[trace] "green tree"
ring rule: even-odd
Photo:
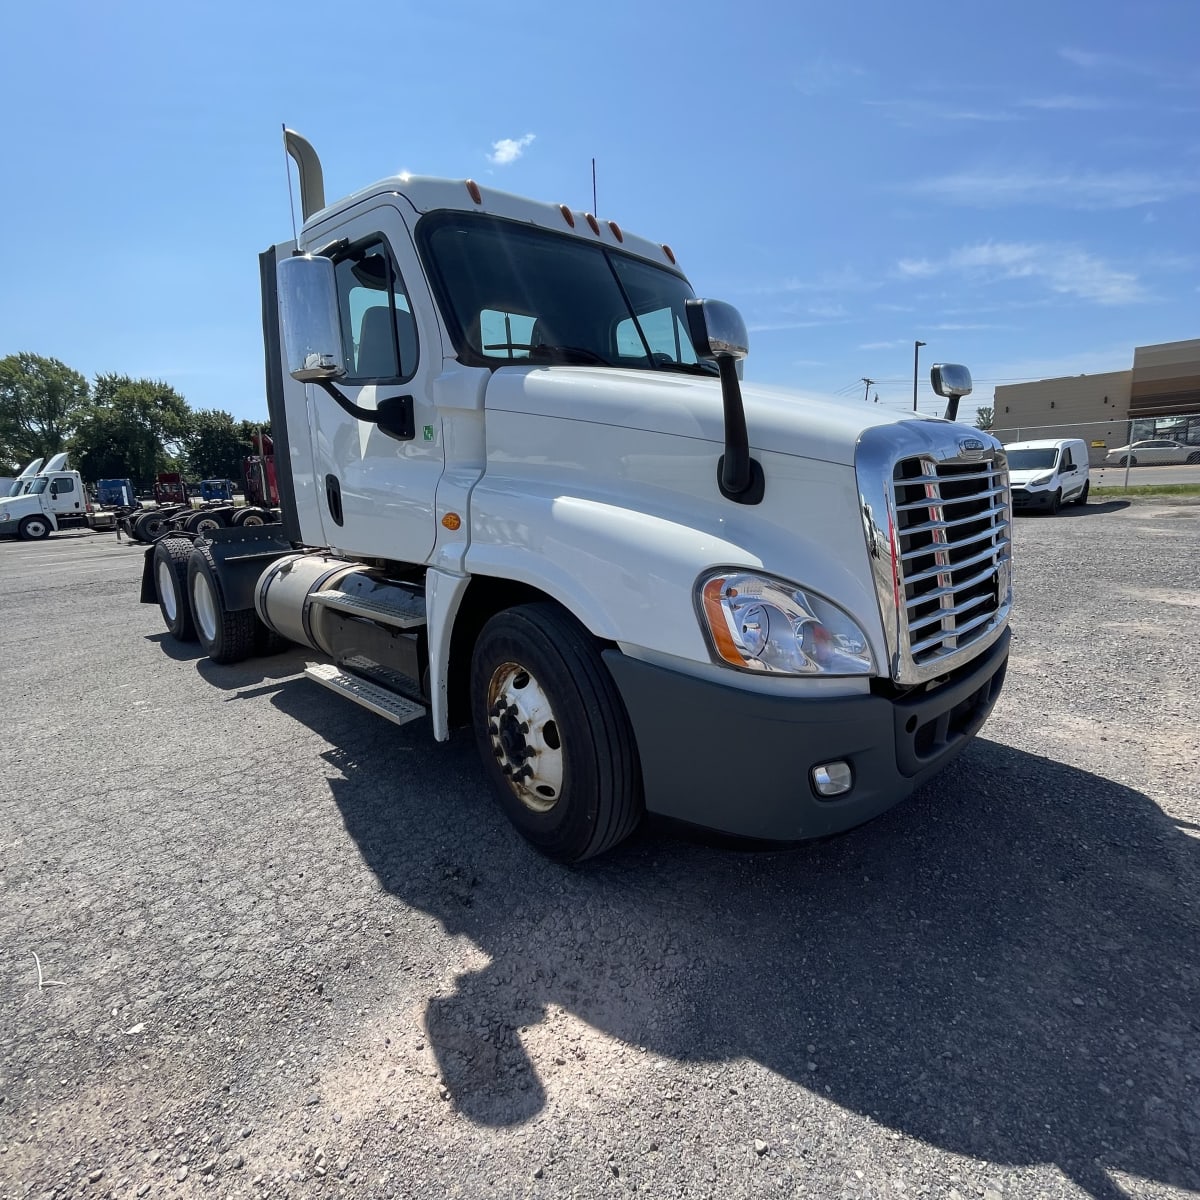
[[[150,487],[157,472],[178,468],[183,455],[192,415],[186,400],[166,382],[109,374],[96,377],[91,405],[82,414],[71,446],[78,471],[90,480],[106,477],[131,477],[139,488]]]
[[[240,427],[231,414],[220,410],[198,410],[192,414],[186,441],[186,458],[189,474],[197,479],[218,478],[241,479],[242,459],[250,452],[248,439],[243,437]]]
[[[48,457],[64,448],[90,395],[86,378],[56,359],[23,352],[0,358],[0,467],[21,467],[35,457]]]
[[[975,427],[984,430],[989,430],[993,427],[994,413],[994,408],[990,406],[986,406],[977,408],[977,415]]]

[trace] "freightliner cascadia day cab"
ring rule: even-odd
[[[460,183],[400,175],[326,206],[319,161],[305,140],[284,132],[299,171],[304,225],[298,239],[261,255],[267,386],[282,525],[161,539],[147,554],[141,599],[159,604],[169,630],[226,663],[292,640],[318,653],[310,677],[398,724],[428,715],[437,742],[469,723],[492,788],[513,825],[544,854],[569,862],[602,852],[629,834],[646,811],[749,838],[794,841],[846,830],[887,810],[959,753],[987,718],[1004,680],[1010,634],[1010,507],[1004,450],[990,435],[944,420],[827,403],[740,383],[747,330],[730,305],[696,299],[671,250],[589,214]],[[935,366],[932,380],[953,413],[971,383],[963,367]]]

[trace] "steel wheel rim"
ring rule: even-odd
[[[211,644],[216,641],[217,624],[216,601],[212,589],[206,576],[199,572],[194,578],[192,588],[193,613],[197,623],[206,641]]]
[[[174,573],[170,564],[166,562],[159,562],[158,567],[158,581],[160,602],[168,622],[173,622],[177,619],[178,607],[176,599]]]
[[[203,518],[196,523],[196,532],[206,535],[221,527],[221,522],[213,518]]]
[[[49,526],[44,522],[39,519],[34,519],[28,523],[27,528],[34,538],[39,538],[49,531]]]
[[[488,734],[492,752],[515,797],[533,813],[545,814],[555,807],[561,798],[564,766],[559,724],[546,694],[528,669],[515,662],[505,662],[496,667],[489,682],[487,694]]]
[[[265,522],[258,514],[251,514],[243,519],[242,524],[244,526],[262,526]]]

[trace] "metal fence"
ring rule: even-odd
[[[1138,469],[1144,467],[1192,464],[1200,466],[1200,413],[1153,418],[1127,418],[1049,425],[996,426],[989,431],[1004,444],[1052,439],[1074,438],[1083,440],[1089,449],[1089,467],[1129,468],[1130,482],[1137,484]]]

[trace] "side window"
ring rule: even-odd
[[[1073,469],[1074,465],[1072,458],[1071,452],[1069,448],[1063,448],[1061,470],[1065,471]]]
[[[64,476],[56,479],[52,490],[58,495],[63,495],[74,491],[74,480],[69,476]]]
[[[418,351],[416,327],[407,293],[394,260],[383,238],[378,237],[356,244],[335,263],[339,311],[348,362],[348,379],[357,381],[390,380],[404,381],[412,377],[416,368]]]
[[[480,345],[483,356],[491,358],[515,359],[528,357],[536,319],[533,315],[487,309],[483,309],[479,315],[480,329]]]
[[[639,323],[652,354],[666,354],[672,361],[695,363],[697,359],[683,324],[670,308],[664,308],[638,315],[637,325],[631,317],[618,323],[616,330],[616,348],[618,357],[634,357],[644,360],[646,352],[638,328]]]

